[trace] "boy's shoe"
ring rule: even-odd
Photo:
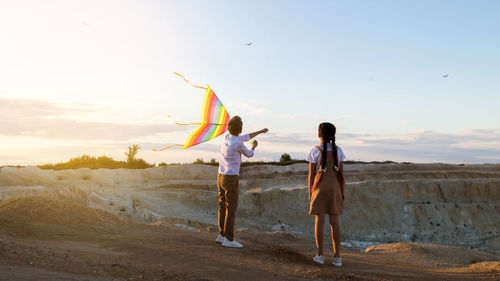
[[[220,234],[219,234],[216,239],[216,242],[219,243],[223,243],[224,241],[224,236],[223,236]]]
[[[313,259],[313,261],[319,264],[323,265],[324,263],[324,255],[316,255]]]
[[[222,242],[222,246],[226,247],[235,248],[242,248],[243,246],[243,245],[234,240],[233,241],[229,241],[228,239],[224,237],[224,241]]]
[[[332,263],[333,265],[338,267],[342,266],[342,258],[340,257],[334,257],[334,259]]]

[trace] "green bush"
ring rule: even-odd
[[[37,165],[41,169],[51,169],[56,170],[71,169],[86,168],[95,169],[104,168],[115,169],[119,168],[138,169],[142,169],[146,168],[153,167],[153,165],[148,163],[142,159],[135,159],[129,162],[123,161],[117,161],[107,156],[101,156],[97,157],[86,155],[81,155],[83,156],[72,158],[66,162],[62,162],[54,164],[50,163],[50,164]]]
[[[292,160],[291,156],[287,153],[283,153],[281,156],[279,161],[282,162],[287,162],[292,161]]]
[[[84,155],[78,157],[72,158],[66,162],[62,162],[54,164],[50,163],[50,164],[37,165],[41,169],[51,169],[55,170],[70,169],[86,168],[95,169],[104,168],[115,169],[119,168],[138,169],[143,169],[155,166],[148,163],[144,160],[140,158],[135,158],[140,148],[138,145],[128,146],[129,151],[124,154],[127,156],[127,161],[117,161],[110,157],[104,155],[99,157]]]
[[[83,156],[72,158],[66,162],[62,162],[54,164],[50,164],[38,165],[39,168],[44,169],[52,169],[56,170],[67,169],[90,168],[90,169],[105,168],[122,168],[123,164],[118,161],[113,160],[111,157],[105,156],[101,156],[97,157],[86,155],[81,155]]]
[[[125,168],[134,169],[143,169],[153,167],[153,165],[148,163],[144,160],[140,158],[136,159],[134,159],[130,161],[127,161],[126,166]]]
[[[204,160],[201,158],[197,158],[197,160],[193,161],[192,164],[205,164]]]

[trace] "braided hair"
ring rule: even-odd
[[[321,161],[321,168],[323,171],[326,167],[327,147],[327,146],[330,142],[332,145],[333,152],[334,158],[334,165],[335,169],[339,174],[340,172],[338,165],[338,156],[337,149],[335,141],[336,127],[332,124],[328,122],[325,122],[320,124],[318,128],[319,134],[322,138],[322,145],[323,145]]]

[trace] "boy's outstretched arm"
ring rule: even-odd
[[[262,133],[267,133],[268,131],[268,129],[266,128],[263,129],[249,134],[250,139],[251,139]]]

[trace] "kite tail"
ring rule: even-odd
[[[168,115],[169,118],[177,125],[183,126],[192,125],[206,125],[204,124],[213,125],[226,125],[223,123],[180,123],[174,120],[171,115]]]
[[[174,118],[170,115],[168,115],[168,119],[169,118],[177,125],[183,126],[190,125],[200,125],[200,123],[180,123],[173,119]]]
[[[161,149],[153,149],[153,151],[163,151],[175,146],[179,146],[181,147],[184,145],[178,144],[173,144],[175,145],[171,145]]]
[[[207,87],[200,86],[196,85],[193,84],[182,75],[176,72],[174,72],[174,74],[180,76],[182,79],[183,77],[183,80],[191,85],[191,86],[199,88],[206,90],[207,90]]]

